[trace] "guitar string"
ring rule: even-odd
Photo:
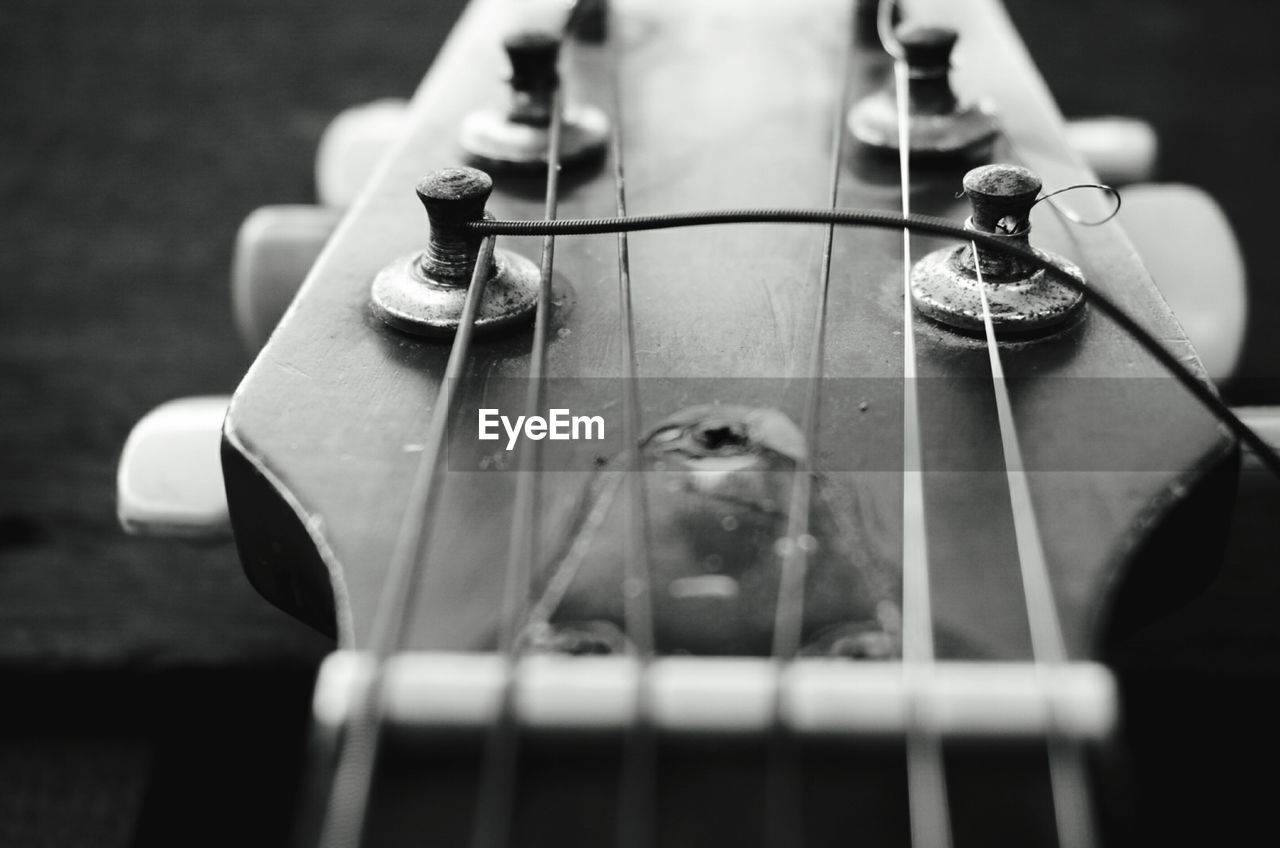
[[[1008,460],[1009,449],[1006,444],[1006,467],[1010,477],[1011,497],[1017,486],[1024,491],[1025,510],[1032,512],[1030,523],[1015,512],[1015,535],[1023,535],[1020,525],[1030,528],[1032,536],[1026,540],[1033,556],[1021,560],[1024,566],[1033,565],[1031,574],[1022,574],[1028,614],[1032,616],[1033,604],[1046,605],[1049,624],[1041,626],[1040,649],[1034,648],[1035,634],[1033,630],[1033,648],[1039,657],[1044,647],[1048,648],[1048,660],[1037,663],[1037,673],[1044,679],[1043,666],[1065,661],[1066,652],[1052,599],[1043,548],[1034,519],[1034,506],[1012,423],[1012,409],[997,348],[992,347],[988,329],[988,345],[993,373],[997,378],[996,396],[999,416],[1009,419],[1009,430],[1013,434],[1016,465]],[[1050,731],[1047,741],[1049,777],[1060,846],[1064,848],[1087,848],[1097,844],[1093,806],[1086,783],[1086,769],[1082,747],[1057,731],[1050,700]],[[1090,227],[1104,224],[1116,217],[1122,205],[1121,193],[1108,185],[1085,183],[1055,190],[1044,195],[1035,202],[1047,201],[1054,214],[1064,221]],[[1093,188],[1109,193],[1116,202],[1106,215],[1094,220],[1087,220],[1074,210],[1063,206],[1051,198],[1079,188]],[[1015,158],[1025,165],[1030,160],[1022,147],[1002,129],[1000,136]],[[989,325],[989,305],[977,260],[978,252],[975,244],[974,251],[984,313],[984,325]],[[1065,163],[1057,157],[1058,163],[1080,168],[1079,163]]]
[[[977,246],[971,243],[976,269],[1006,466],[1027,611],[1031,628],[1036,674],[1043,682],[1054,666],[1066,661],[1068,657],[1052,591],[1046,559],[1013,416],[1012,405],[995,336]],[[1050,727],[1046,748],[1050,786],[1059,844],[1063,848],[1089,848],[1097,844],[1093,806],[1086,783],[1086,771],[1082,747],[1059,732],[1054,717],[1054,701],[1048,700]],[[1064,221],[1090,227],[1102,225],[1116,217],[1122,205],[1121,193],[1109,186],[1088,183],[1050,191],[1035,202],[1047,201],[1054,214]],[[1051,199],[1077,188],[1095,188],[1109,193],[1116,202],[1106,215],[1096,220],[1088,220]],[[1029,157],[1007,132],[1001,131],[1001,137],[1017,161],[1026,164]]]
[[[778,554],[780,561],[779,599],[776,610],[772,654],[776,658],[785,660],[795,656],[801,648],[804,610],[804,584],[812,543],[809,539],[809,523],[812,492],[813,455],[818,437],[821,402],[820,386],[825,364],[825,343],[835,226],[828,225],[825,230],[819,277],[818,295],[811,331],[814,340],[807,369],[809,377],[800,427],[805,435],[807,450],[797,461],[788,509],[787,531]],[[835,104],[834,127],[831,142],[828,200],[830,209],[837,208],[839,184],[844,147],[844,112],[848,97],[853,46],[852,37],[842,56],[840,70],[842,81]],[[854,28],[851,21],[848,30],[853,34]]]
[[[999,427],[1012,510],[1016,544],[1031,634],[1033,663],[1043,688],[1053,668],[1066,662],[1068,656],[1054,597],[1049,571],[1016,426],[991,312],[977,244],[972,244]],[[1048,746],[1050,787],[1054,806],[1060,848],[1088,848],[1096,844],[1093,832],[1093,816],[1084,782],[1083,764],[1078,745],[1063,738],[1053,721],[1053,700],[1047,699],[1051,719]]]
[[[588,501],[591,505],[582,522],[581,529],[572,540],[533,606],[528,616],[529,628],[533,630],[547,624],[567,592],[586,558],[590,544],[608,516],[626,472],[611,470],[603,473],[599,481],[598,492]]]
[[[1034,201],[1033,206],[1045,201],[1058,216],[1069,222],[1086,227],[1097,227],[1109,222],[1118,215],[1122,205],[1122,195],[1115,187],[1099,183],[1076,183],[1043,194]],[[1115,203],[1102,217],[1087,219],[1074,210],[1053,199],[1067,193],[1086,189],[1099,191],[1109,195]],[[1027,159],[1017,152],[1018,148],[1003,131],[1001,135],[1019,160],[1025,163]]]
[[[1027,610],[1032,631],[1033,653],[1037,673],[1043,681],[1048,669],[1067,660],[1067,652],[1052,593],[1048,569],[1012,411],[1012,406],[990,315],[990,309],[977,246],[972,244],[978,281],[1004,453]],[[1097,844],[1094,813],[1088,792],[1081,746],[1057,732],[1052,699],[1048,703],[1050,726],[1046,749],[1050,784],[1059,844],[1063,848],[1087,848]],[[1119,191],[1107,185],[1088,183],[1051,190],[1035,202],[1047,201],[1054,214],[1064,221],[1090,227],[1105,224],[1119,213],[1123,200]],[[1091,221],[1052,199],[1078,188],[1093,188],[1109,193],[1116,201],[1106,215]],[[1023,148],[1004,130],[999,134],[1015,159],[1025,165],[1029,160]]]
[[[481,235],[594,235],[713,225],[779,223],[854,226],[900,231],[905,229],[964,242],[975,241],[984,248],[1012,256],[1039,269],[1070,290],[1081,294],[1088,302],[1134,340],[1234,437],[1243,443],[1270,472],[1280,478],[1280,453],[1235,414],[1200,376],[1186,366],[1108,294],[1084,285],[1035,253],[1004,242],[989,234],[971,231],[947,219],[913,213],[905,215],[881,209],[854,209],[744,208],[638,215],[621,218],[567,219],[551,222],[532,220],[488,220],[463,224],[461,230]]]
[[[902,229],[904,375],[903,384],[903,537],[902,644],[904,685],[908,694],[921,691],[933,673],[934,651],[922,457],[923,439],[920,425],[913,310],[910,283],[912,260],[910,229]],[[941,739],[935,730],[922,723],[917,700],[909,694],[912,716],[908,722],[905,742],[908,811],[911,845],[923,848],[949,848],[952,844],[950,809]],[[881,0],[876,18],[880,39],[893,60],[898,128],[899,163],[902,215],[911,216],[910,124],[908,119],[909,72],[904,53],[892,30],[893,0]]]
[[[456,394],[449,389],[461,379],[469,354],[479,312],[494,261],[496,236],[487,236],[481,244],[429,424],[427,436],[401,520],[386,579],[372,618],[368,652],[372,661],[369,680],[351,697],[351,711],[344,722],[319,841],[322,848],[358,848],[364,838],[378,748],[385,723],[385,662],[403,642],[420,579],[428,564],[426,553],[439,501],[440,460],[449,434],[449,423],[455,412]],[[552,123],[549,134],[547,219],[553,219],[558,190],[560,115],[559,89],[553,93]],[[543,325],[542,337],[545,342],[545,313],[553,254],[554,234],[545,235],[537,323]],[[509,710],[510,686],[504,682],[501,724]],[[362,684],[358,672],[352,690]],[[535,352],[546,346],[535,344]]]
[[[1043,681],[1042,662],[1047,658],[1055,663],[1065,660],[1065,650],[1053,600],[1036,517],[1028,489],[998,348],[982,274],[977,245],[972,243],[998,417],[998,426],[1005,457],[1019,562],[1025,594],[1025,604],[1033,635],[1033,656],[1038,674]],[[1069,815],[1080,811],[1080,785],[1073,778],[1081,777],[1070,768],[1079,760],[1061,757],[1061,746],[1050,743],[1049,752],[1051,791],[1061,848],[1088,848],[1093,845],[1086,799],[1085,816]],[[896,73],[899,128],[908,127],[906,73]],[[904,170],[908,165],[904,132],[900,137],[900,152]],[[1053,197],[1071,188],[1051,192],[1041,198],[1057,209]],[[911,299],[909,283],[904,298],[909,307]],[[904,267],[910,268],[910,255],[904,257]],[[1119,194],[1112,191],[1117,200],[1115,212],[1119,207]],[[1069,810],[1067,798],[1077,802]],[[903,62],[897,61],[895,71],[903,68]],[[910,211],[904,204],[904,214]]]
[[[634,718],[623,737],[619,779],[615,843],[622,848],[649,848],[656,844],[654,830],[657,808],[657,744],[652,712],[649,669],[655,650],[652,592],[653,565],[649,543],[647,479],[641,468],[640,431],[641,419],[628,234],[617,233],[620,352],[624,373],[622,429],[627,504],[625,526],[623,601],[624,629],[638,656],[634,701]],[[626,180],[624,158],[622,73],[620,51],[610,49],[610,75],[615,111],[611,134],[617,215],[626,216]],[[611,42],[619,27],[609,12],[608,30]]]
[[[421,457],[415,472],[381,594],[373,615],[368,647],[356,661],[369,663],[367,669],[358,665],[352,679],[348,708],[339,732],[338,748],[318,844],[324,848],[359,848],[365,828],[378,750],[386,720],[386,660],[400,648],[427,561],[425,555],[439,501],[439,470],[450,423],[456,411],[456,395],[450,388],[461,380],[469,355],[478,313],[494,259],[495,237],[489,236],[482,243],[430,419]]]
[[[799,652],[802,645],[809,557],[816,547],[810,529],[814,462],[820,428],[821,394],[825,364],[826,332],[835,228],[828,225],[824,235],[816,305],[813,316],[811,351],[801,428],[805,436],[805,451],[795,462],[788,508],[786,534],[779,542],[780,570],[771,653],[775,665],[768,772],[769,780],[766,831],[769,843],[779,848],[804,844],[802,786],[796,775],[800,767],[795,741],[786,730],[783,678],[788,664]],[[828,201],[829,208],[837,207],[845,141],[844,116],[849,97],[856,32],[853,4],[849,3],[850,14],[845,24],[847,38],[839,62],[840,81],[832,115]]]
[[[542,480],[542,440],[527,440],[521,445],[500,619],[499,650],[504,661],[499,712],[486,735],[485,754],[471,840],[472,848],[497,848],[509,844],[518,782],[519,727],[515,709],[517,651],[520,629],[525,623],[540,544],[538,529],[540,522],[539,498]],[[525,403],[526,415],[532,417],[541,413],[545,392],[545,365],[552,298],[552,277],[554,269],[555,236],[544,236],[541,251],[539,288],[530,353]],[[560,145],[562,133],[562,87],[558,84],[551,98],[551,116],[546,154],[547,166],[544,207],[545,220],[555,220],[559,201]]]

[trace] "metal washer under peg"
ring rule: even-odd
[[[547,164],[555,95],[560,83],[557,65],[561,41],[556,35],[537,31],[515,34],[504,42],[511,66],[511,102],[508,109],[486,109],[471,113],[462,121],[459,144],[473,161],[485,167],[545,168]],[[610,135],[610,122],[604,112],[594,106],[569,104],[561,106],[559,160],[565,166],[601,157],[606,149]]]
[[[898,27],[895,32],[908,68],[908,137],[910,154],[917,157],[981,156],[989,150],[998,130],[995,117],[978,105],[961,101],[952,89],[949,77],[952,52],[958,37],[954,29],[908,23]],[[899,115],[895,85],[891,77],[889,85],[857,102],[848,115],[848,126],[854,138],[871,148],[897,152],[900,146]]]
[[[420,181],[415,189],[427,211],[430,227],[427,249],[401,257],[379,272],[371,286],[371,305],[375,314],[388,325],[407,333],[431,337],[449,337],[457,332],[483,238],[460,229],[458,225],[482,219],[494,183],[486,173],[472,168],[454,168],[437,171]],[[540,294],[540,272],[535,263],[521,255],[496,248],[475,324],[476,332],[497,330],[531,320]]]
[[[980,249],[976,258],[971,243],[934,251],[916,263],[911,272],[911,294],[916,309],[929,318],[954,329],[980,334],[984,332],[981,287],[984,282],[993,328],[1001,336],[1031,336],[1057,330],[1081,317],[1085,297],[1041,269],[1015,256]],[[972,206],[972,215],[965,223],[966,229],[990,235],[1032,251],[1083,283],[1085,278],[1079,268],[1061,256],[1032,247],[1029,241],[1031,227],[1029,216],[1042,187],[1041,179],[1024,167],[1002,164],[977,167],[966,174],[962,184]]]

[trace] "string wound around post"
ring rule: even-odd
[[[901,4],[896,0],[878,0],[876,11],[876,27],[877,33],[884,50],[894,59],[898,61],[905,61],[905,55],[902,46],[895,33],[895,28],[900,21],[902,15]]]
[[[914,305],[921,314],[949,328],[976,335],[984,332],[982,296],[985,290],[993,327],[999,336],[1026,337],[1049,334],[1080,319],[1085,304],[1083,293],[1068,287],[1037,266],[1012,253],[1002,254],[994,250],[978,251],[972,243],[933,251],[915,264],[911,272],[911,292]],[[972,205],[972,213],[964,228],[1008,242],[1012,246],[1032,253],[1083,283],[1085,278],[1079,268],[1061,256],[1035,248],[1030,243],[1030,212],[1043,190],[1041,180],[1028,169],[1012,165],[996,164],[973,169],[963,177],[964,192]]]
[[[1119,190],[1109,185],[1094,183],[1079,183],[1054,190],[1042,195],[1032,204],[1033,207],[1041,202],[1047,202],[1061,216],[1072,223],[1088,227],[1101,226],[1116,217],[1122,207],[1122,196]],[[1080,190],[1096,190],[1109,196],[1115,203],[1102,217],[1086,218],[1076,211],[1051,199],[1061,195]]]
[[[469,286],[479,277],[486,282],[474,325],[477,331],[498,330],[532,319],[540,292],[540,272],[535,262],[507,250],[481,250],[484,237],[465,230],[464,224],[485,219],[485,205],[494,184],[486,173],[469,167],[438,170],[419,182],[416,191],[428,214],[430,226],[427,249],[400,257],[380,271],[371,285],[371,306],[374,314],[387,324],[403,332],[430,337],[450,337],[459,331]]]
[[[882,44],[898,65],[897,73],[906,73],[906,104],[899,103],[897,85],[888,85],[860,100],[849,112],[847,122],[850,133],[867,148],[882,151],[898,151],[905,137],[911,156],[929,159],[982,158],[990,148],[998,132],[998,124],[994,116],[982,106],[957,96],[950,82],[951,56],[958,39],[958,32],[952,28],[908,21],[889,31],[883,5],[879,21]],[[907,125],[905,134],[900,131],[903,121]]]
[[[602,158],[610,137],[610,120],[601,109],[587,104],[565,104],[558,67],[561,39],[557,33],[529,30],[510,35],[504,43],[511,69],[509,106],[505,109],[482,109],[466,116],[460,126],[459,143],[473,162],[485,168],[545,169],[550,161],[549,152],[553,137],[553,122],[559,122],[559,162],[566,167]]]

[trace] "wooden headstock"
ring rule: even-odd
[[[900,654],[890,610],[901,610],[904,537],[904,476],[921,470],[928,583],[939,660],[1028,663],[1033,646],[986,342],[917,315],[912,322],[923,469],[904,468],[903,240],[899,233],[850,229],[833,233],[822,372],[808,373],[826,233],[823,227],[749,226],[634,233],[628,240],[638,386],[631,384],[620,341],[618,241],[612,236],[557,239],[546,360],[546,405],[604,419],[606,438],[551,445],[544,454],[534,532],[535,592],[544,594],[570,557],[578,558],[547,621],[565,628],[521,644],[624,652],[628,493],[616,481],[640,473],[649,510],[656,651],[768,656],[786,515],[777,502],[803,460],[819,475],[811,521],[817,554],[808,577],[804,648],[811,653],[853,644],[853,655],[892,660]],[[413,101],[407,134],[349,214],[235,396],[225,425],[224,469],[238,544],[249,579],[273,602],[353,648],[366,647],[399,531],[428,421],[442,404],[449,339],[420,338],[385,325],[370,307],[370,284],[390,262],[424,248],[428,228],[413,187],[424,174],[465,163],[458,129],[475,109],[505,104],[502,2],[475,2]],[[831,0],[762,4],[616,1],[605,41],[569,41],[559,57],[564,101],[597,106],[620,132],[618,147],[562,171],[558,218],[616,214],[620,150],[630,213],[728,207],[826,206],[832,197],[829,139],[854,102],[888,84],[892,63],[863,37],[846,65],[851,4]],[[1108,644],[1204,582],[1215,562],[1233,479],[1234,443],[1117,327],[1089,310],[1047,336],[1001,342],[1001,360],[1068,660],[1105,660]],[[519,328],[476,340],[459,385],[433,527],[401,649],[423,652],[492,654],[498,643],[519,473],[502,443],[476,439],[479,409],[524,414],[532,333]],[[1003,12],[987,0],[912,3],[911,13],[960,31],[953,85],[967,97],[981,100],[999,122],[989,160],[1023,164],[1054,188],[1089,178],[1063,140],[1060,117]],[[1066,257],[1188,360],[1195,356],[1119,227],[1074,228],[1042,204],[1033,213],[1035,244]],[[837,170],[836,205],[898,209],[899,162],[850,140]],[[973,157],[917,164],[909,187],[912,210],[963,221],[969,204],[957,195]],[[542,218],[544,173],[497,169],[487,211],[502,219]],[[621,393],[635,388],[641,401],[641,447],[620,441]],[[817,382],[823,394],[813,435],[801,431],[805,391]],[[499,244],[538,264],[540,240],[510,238]],[[940,245],[914,238],[914,260]],[[710,767],[719,780],[733,771],[731,761]]]

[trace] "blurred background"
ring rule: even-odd
[[[373,98],[411,95],[462,5],[461,0],[185,0],[116,0],[7,0],[0,11],[0,646],[0,845],[281,844],[291,808],[311,675],[327,644],[259,599],[244,581],[231,548],[136,540],[122,534],[115,520],[115,468],[125,436],[140,417],[162,401],[185,395],[230,393],[249,362],[234,333],[227,289],[236,227],[256,206],[314,201],[313,158],[321,130],[341,109]],[[1005,0],[1066,115],[1128,114],[1151,122],[1162,141],[1158,178],[1205,187],[1224,207],[1244,250],[1252,310],[1241,376],[1230,390],[1233,402],[1280,402],[1268,388],[1280,354],[1280,287],[1273,285],[1272,197],[1280,183],[1279,53],[1269,4],[1186,0]],[[1142,637],[1120,661],[1133,667],[1131,701],[1163,717],[1129,729],[1144,830],[1168,843],[1245,834],[1265,825],[1270,783],[1247,780],[1243,771],[1273,755],[1280,663],[1278,541],[1251,537],[1233,542],[1233,558],[1207,597]],[[1280,502],[1259,480],[1253,485],[1270,516]]]

